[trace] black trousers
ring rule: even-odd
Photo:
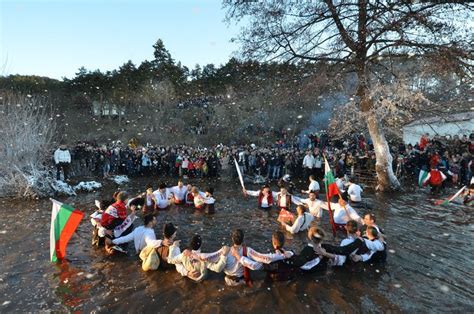
[[[57,180],[60,180],[60,176],[61,170],[61,168],[64,174],[64,180],[67,180],[69,177],[69,169],[70,163],[62,162],[56,164],[57,172]]]

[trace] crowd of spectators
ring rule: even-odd
[[[73,175],[96,175],[104,178],[111,175],[144,176],[194,177],[198,178],[228,176],[235,176],[234,157],[245,174],[253,176],[258,175],[268,180],[277,180],[286,174],[290,175],[296,180],[306,180],[309,175],[313,173],[320,182],[324,175],[324,157],[326,157],[337,177],[350,176],[360,173],[365,173],[375,176],[375,167],[376,161],[373,143],[363,135],[357,134],[340,141],[330,141],[326,134],[311,134],[305,145],[301,145],[302,141],[293,139],[289,142],[280,140],[268,146],[244,145],[216,145],[212,147],[193,147],[185,145],[163,146],[146,144],[142,146],[135,143],[124,144],[119,141],[101,145],[83,142],[69,148],[71,153],[71,171]],[[390,146],[393,157],[393,169],[397,176],[405,178],[416,177],[421,169],[429,169],[433,164],[447,175],[451,183],[455,185],[468,183],[472,175],[474,168],[472,160],[474,155],[474,133],[470,137],[454,138],[448,140],[437,137],[431,138],[424,136],[415,145],[402,143]]]

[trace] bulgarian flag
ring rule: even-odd
[[[449,198],[445,200],[436,200],[434,203],[437,205],[446,205],[448,204],[456,198],[459,197],[466,187],[467,186],[463,186],[459,191]]]
[[[333,214],[330,206],[331,202],[330,201],[332,197],[336,195],[340,195],[340,193],[336,183],[335,180],[334,176],[330,168],[329,163],[326,158],[324,158],[325,162],[325,174],[324,178],[326,194],[327,201],[330,221],[332,227],[333,235],[334,237],[336,234],[336,227],[334,223],[333,216]]]
[[[65,258],[67,244],[82,219],[84,215],[81,211],[75,209],[69,205],[59,202],[51,198],[53,204],[52,209],[50,237],[50,256],[51,262],[57,262],[57,261]]]
[[[418,181],[418,183],[419,187],[423,187],[423,184],[426,179],[428,176],[429,172],[424,170],[420,170]]]

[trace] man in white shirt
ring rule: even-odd
[[[353,220],[349,220],[346,225],[345,228],[347,233],[347,237],[341,241],[340,246],[344,246],[348,245],[352,243],[358,238],[357,231],[359,230],[358,227],[357,222]],[[337,255],[335,259],[333,261],[333,265],[336,266],[342,266],[346,261],[347,257],[344,255]],[[351,253],[353,254],[358,251],[357,250],[356,248],[356,250]]]
[[[315,217],[317,219],[321,219],[322,217],[322,208],[326,203],[318,199],[317,200],[316,193],[312,190],[309,194],[309,198],[304,199],[299,197],[295,196],[292,197],[292,202],[297,205],[301,205],[302,204],[308,208],[309,209],[309,213]]]
[[[346,185],[345,176],[343,175],[339,175],[336,180],[336,184],[341,194],[345,192],[345,183]]]
[[[281,221],[282,226],[289,232],[292,234],[295,234],[301,231],[307,230],[311,224],[312,220],[314,219],[312,215],[306,212],[304,207],[300,205],[297,206],[297,211],[298,215],[292,225],[290,225],[285,221]]]
[[[382,235],[378,233],[376,228],[368,226],[366,231],[366,235],[368,239],[364,239],[366,247],[369,249],[369,252],[360,255],[358,254],[354,255],[351,257],[354,262],[359,262],[359,261],[371,263],[382,263],[386,261],[386,247],[385,240]]]
[[[347,192],[350,198],[350,201],[354,203],[359,203],[362,201],[361,194],[363,191],[363,189],[358,185],[354,183],[352,179],[349,179],[348,182],[348,187]]]
[[[67,145],[62,144],[54,153],[54,159],[57,170],[57,180],[60,180],[60,175],[61,169],[63,172],[65,181],[69,179],[69,168],[71,161],[71,156],[69,151],[66,146]]]
[[[173,200],[175,205],[184,205],[187,192],[187,185],[186,187],[181,179],[179,179],[177,185],[172,187],[167,190],[172,193],[173,193]]]
[[[244,196],[246,197],[249,195],[254,197],[258,197],[258,206],[260,209],[267,210],[271,209],[272,207],[275,203],[277,195],[277,193],[271,191],[269,186],[268,185],[264,185],[260,190],[256,191],[243,189]]]
[[[243,244],[244,238],[243,230],[237,229],[233,231],[231,236],[233,244],[232,249],[237,255],[248,257],[255,261],[259,259],[264,260],[268,263],[275,261],[284,259],[285,255],[280,253],[270,254],[262,254]],[[251,282],[249,269],[243,266],[231,253],[227,255],[226,265],[224,269],[225,277],[225,283],[230,286],[236,286],[246,284],[244,283],[250,284]]]
[[[355,220],[358,224],[362,225],[363,221],[356,211],[341,198],[340,198],[337,203],[330,202],[332,203],[330,205],[333,212],[333,219],[337,229],[343,231],[345,234],[345,227],[346,223],[350,220]],[[326,202],[322,208],[328,210],[328,205]]]
[[[155,215],[146,215],[144,218],[144,225],[136,228],[130,233],[128,235],[111,240],[113,244],[118,245],[129,242],[133,241],[135,249],[137,254],[143,249],[147,246],[159,247],[163,240],[157,240],[155,233],[153,228],[156,226],[157,222]]]
[[[173,195],[172,194],[163,182],[159,185],[159,189],[153,192],[156,198],[157,203],[156,206],[158,210],[163,210],[168,209],[168,208],[172,202]]]
[[[365,229],[366,229],[369,227],[374,227],[377,231],[379,234],[383,234],[383,232],[379,226],[377,225],[376,224],[376,218],[374,214],[372,213],[366,213],[363,218]],[[364,229],[364,234],[362,235],[365,235],[365,231]]]
[[[291,251],[285,250],[284,246],[285,242],[285,235],[280,231],[275,231],[272,235],[272,245],[276,254],[271,253],[267,254],[252,254],[252,258],[250,257],[243,256],[235,249],[231,250],[231,255],[243,266],[253,270],[258,270],[265,269],[267,272],[267,279],[275,281],[285,281],[290,280],[293,276],[293,267],[289,266],[285,267],[285,265],[275,265],[275,262],[280,262],[288,258],[290,258],[295,254]],[[273,267],[264,268],[265,264],[270,264],[274,263]],[[281,259],[281,255],[284,255],[285,259]],[[291,265],[290,261],[289,265]]]
[[[201,282],[207,277],[208,269],[217,273],[222,272],[225,266],[227,255],[230,249],[226,246],[217,252],[220,254],[216,262],[204,261],[200,260],[200,256],[210,256],[216,253],[206,254],[201,252],[202,238],[198,235],[194,235],[190,243],[189,249],[186,250],[180,253],[179,245],[179,241],[175,241],[170,248],[168,258],[168,263],[177,265],[180,264],[186,269],[187,273],[185,276],[182,272],[181,274],[196,282]]]
[[[320,187],[319,183],[315,180],[315,176],[314,175],[310,175],[309,178],[310,183],[308,189],[309,190],[302,190],[301,192],[305,194],[309,194],[312,191],[316,192],[316,196],[319,193]]]
[[[314,157],[311,152],[312,151],[307,151],[307,152],[303,160],[303,168],[304,174],[306,177],[312,174],[313,169],[315,161]]]

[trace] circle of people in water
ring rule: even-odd
[[[194,235],[186,249],[181,250],[177,234],[178,228],[171,223],[166,223],[163,228],[162,239],[158,239],[154,229],[157,224],[156,214],[173,206],[188,206],[209,214],[214,213],[215,200],[212,187],[202,191],[196,187],[179,180],[176,186],[168,187],[162,183],[156,191],[152,186],[146,186],[146,192],[131,198],[126,191],[115,192],[112,200],[96,201],[97,210],[91,215],[91,222],[94,227],[92,245],[103,246],[108,254],[127,253],[128,242],[133,242],[135,250],[141,260],[143,270],[174,269],[183,276],[197,282],[204,280],[210,271],[224,273],[225,283],[230,286],[252,285],[251,271],[264,270],[269,281],[283,281],[290,280],[299,273],[319,272],[331,267],[360,263],[376,264],[386,262],[386,244],[382,230],[377,226],[375,214],[370,213],[360,216],[354,208],[363,208],[361,194],[363,189],[354,182],[338,179],[335,183],[341,193],[334,196],[327,202],[318,199],[320,187],[313,174],[309,178],[310,183],[307,190],[301,190],[301,196],[289,193],[287,186],[281,185],[279,191],[272,191],[268,184],[257,190],[248,190],[242,187],[244,197],[255,197],[259,208],[263,210],[279,210],[278,220],[284,231],[280,230],[273,232],[271,241],[273,248],[271,253],[261,253],[244,244],[244,230],[236,229],[231,232],[231,246],[224,246],[215,252],[201,253],[202,238],[199,234]],[[339,246],[324,243],[325,232],[314,224],[320,221],[325,210],[331,213],[330,220],[334,236],[338,231],[345,235]],[[285,231],[294,234],[301,232],[307,232],[307,244],[298,254],[285,247]],[[134,228],[132,224],[140,212],[144,225]]]

